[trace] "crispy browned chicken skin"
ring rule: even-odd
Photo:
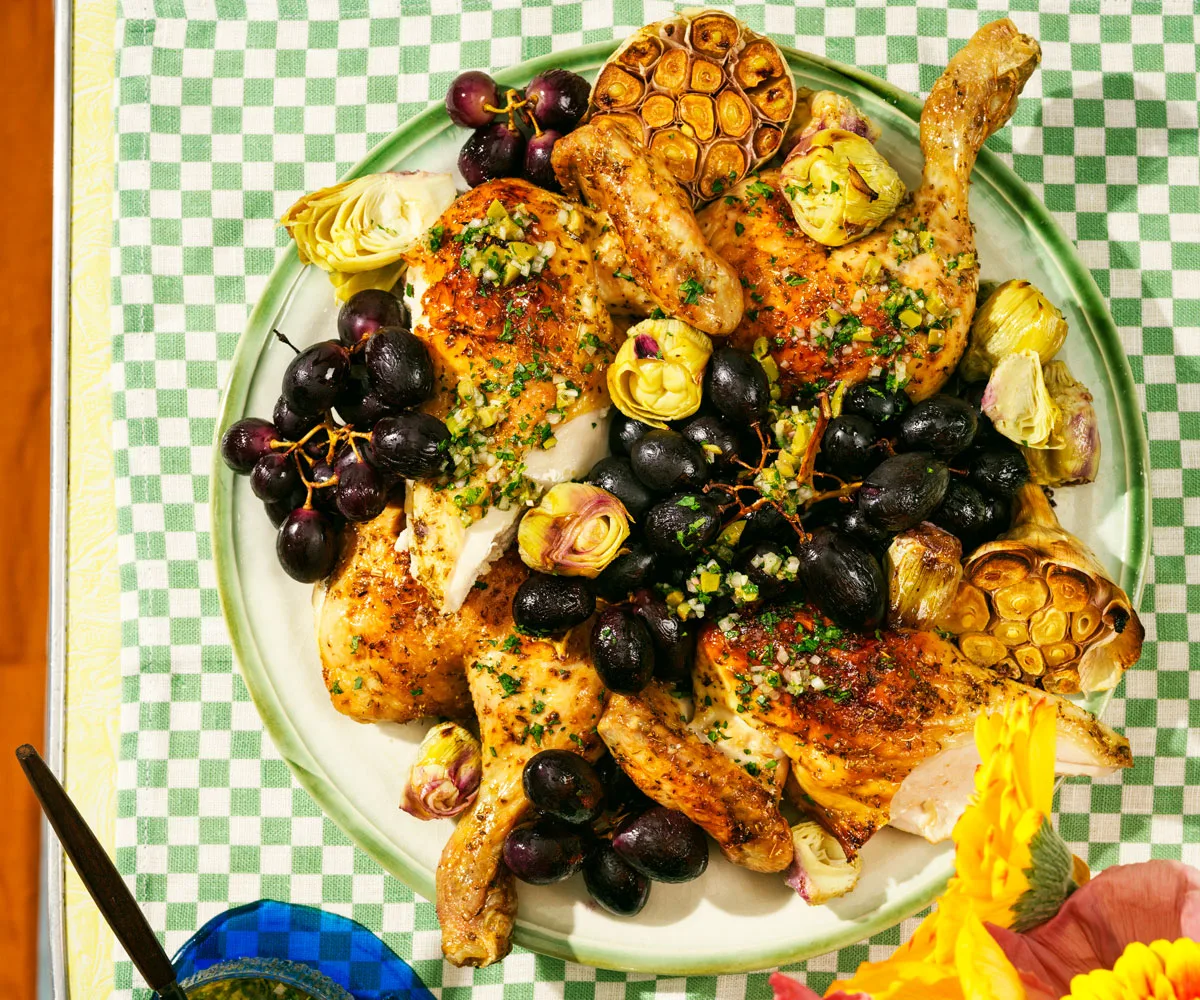
[[[782,872],[792,861],[793,845],[790,828],[778,809],[779,794],[755,779],[742,765],[695,732],[680,718],[680,706],[659,682],[654,682],[637,695],[613,694],[600,722],[599,733],[619,766],[646,795],[662,806],[682,812],[713,837],[727,858],[734,863],[759,872]]]
[[[1009,120],[1021,89],[1039,62],[1041,52],[1035,40],[1018,32],[1011,20],[1003,19],[984,25],[952,60],[933,88],[921,116],[921,145],[925,160],[922,184],[878,231],[840,248],[826,248],[801,232],[781,191],[778,170],[747,178],[699,213],[701,228],[714,250],[732,264],[743,281],[745,314],[730,342],[749,350],[758,338],[767,337],[786,391],[811,385],[819,380],[859,382],[894,359],[905,359],[910,395],[917,400],[936,392],[953,371],[965,347],[977,289],[978,267],[968,262],[976,247],[968,212],[969,176],[984,140]],[[882,307],[892,291],[889,281],[927,295],[937,291],[948,310],[958,312],[941,334],[942,344],[932,349],[925,331],[910,332]],[[855,341],[850,333],[813,341],[810,328],[831,311],[857,318],[870,335]],[[873,260],[883,267],[873,281],[864,281],[864,268]]]
[[[568,196],[581,198],[591,207],[605,215],[619,241],[605,241],[597,262],[609,268],[605,283],[606,297],[616,306],[628,305],[634,312],[649,313],[655,306],[709,334],[728,335],[741,320],[742,304],[736,272],[708,245],[693,214],[690,201],[661,158],[634,144],[622,130],[585,124],[557,142],[553,155],[554,169]]]
[[[428,716],[469,717],[472,711],[464,662],[481,639],[503,637],[511,627],[510,607],[513,594],[529,572],[514,552],[495,563],[485,582],[486,589],[473,589],[456,616],[444,617],[435,609],[424,588],[409,573],[409,553],[394,551],[404,521],[400,505],[393,504],[371,522],[348,524],[342,533],[340,558],[323,591],[316,591],[318,641],[324,680],[335,709],[362,722],[406,722]]]
[[[460,820],[443,851],[437,871],[437,910],[445,958],[455,965],[483,966],[503,958],[510,950],[517,903],[514,877],[501,862],[504,839],[530,809],[521,783],[525,762],[542,749],[573,750],[594,761],[603,749],[595,730],[604,707],[605,690],[590,662],[587,626],[580,626],[559,642],[516,637],[502,644],[481,643],[466,670],[478,718],[483,749],[483,777],[477,799]]]
[[[707,625],[699,640],[697,672],[713,674],[723,682],[727,704],[748,722],[767,732],[791,759],[793,776],[808,803],[849,852],[857,851],[888,820],[894,795],[920,765],[969,737],[978,714],[997,710],[1013,699],[1029,696],[1053,698],[1059,710],[1060,770],[1066,773],[1103,773],[1132,764],[1128,742],[1089,713],[1065,700],[1039,692],[966,661],[954,646],[933,633],[884,629],[868,634],[844,632],[802,602],[746,616],[728,631]],[[808,686],[805,677],[819,677],[819,691]]]

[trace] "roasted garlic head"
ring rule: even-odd
[[[782,52],[776,44],[727,13],[709,9],[689,9],[636,31],[610,58],[601,71],[591,93],[590,121],[621,127],[661,156],[697,204],[718,196],[777,151],[796,104],[796,88]]]
[[[1127,595],[1109,576],[1089,549],[1061,526],[1040,485],[1024,485],[1016,496],[1014,526],[998,539],[980,546],[964,563],[964,581],[949,609],[936,624],[955,635],[960,649],[966,658],[1057,694],[1088,693],[1114,688],[1125,670],[1138,660],[1145,631]]]

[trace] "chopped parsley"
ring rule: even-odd
[[[506,699],[520,692],[522,683],[521,679],[507,673],[498,675],[499,683],[504,692],[504,698]]]
[[[679,285],[679,290],[683,303],[687,305],[694,305],[699,301],[699,297],[703,294],[705,290],[703,285],[700,281],[693,277],[686,280]]]

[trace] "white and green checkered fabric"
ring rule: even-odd
[[[209,531],[208,473],[219,393],[244,322],[286,237],[275,221],[300,193],[331,183],[393,129],[441,95],[462,67],[500,68],[529,57],[621,35],[671,12],[671,3],[607,0],[581,3],[544,0],[123,0],[116,38],[116,211],[112,260],[113,392],[123,645],[118,861],[170,951],[203,921],[229,906],[268,896],[325,906],[377,928],[437,995],[597,1000],[656,993],[736,999],[769,995],[765,975],[663,979],[607,973],[521,952],[487,971],[457,970],[441,962],[434,910],[352,847],[293,780],[263,731],[235,667],[216,596]],[[1114,780],[1065,786],[1058,821],[1072,848],[1096,867],[1160,856],[1200,863],[1200,160],[1197,125],[1198,20],[1190,0],[1164,4],[1124,0],[985,2],[810,2],[734,3],[736,14],[779,41],[864,68],[909,91],[926,93],[950,55],[984,22],[1007,13],[1043,44],[1044,63],[1026,90],[1013,124],[990,142],[1054,212],[1108,297],[1137,381],[1152,444],[1154,555],[1142,611],[1150,641],[1109,709],[1108,720],[1129,734],[1138,764]],[[866,958],[881,958],[912,929],[912,921],[863,943],[798,968],[818,990]],[[140,996],[129,962],[117,956],[117,997]]]

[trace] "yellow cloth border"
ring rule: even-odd
[[[69,400],[65,759],[65,785],[110,854],[114,843],[120,701],[119,589],[111,433],[111,390],[110,254],[112,237],[113,157],[112,103],[116,0],[74,0],[73,51],[71,219],[71,266],[69,296]],[[114,939],[68,863],[64,885],[65,956],[70,1000],[107,1000],[113,991]]]

